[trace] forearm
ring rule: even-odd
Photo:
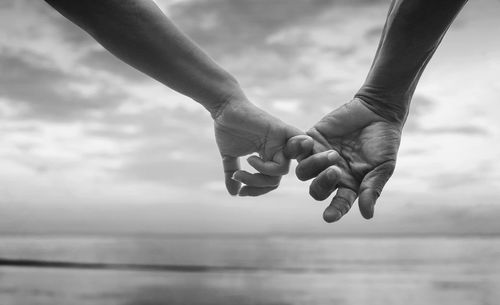
[[[374,61],[364,84],[356,95],[371,110],[389,120],[403,123],[406,118],[412,96],[422,73],[441,41],[452,22],[467,0],[393,0]]]
[[[200,103],[212,112],[216,111],[220,104],[231,97],[245,97],[234,77],[220,67],[170,21],[152,1],[148,0],[45,0],[67,18],[85,30],[109,51],[125,62],[173,89],[192,98]]]

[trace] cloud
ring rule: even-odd
[[[421,130],[421,132],[424,132],[430,134],[452,134],[473,135],[477,135],[484,136],[489,134],[488,130],[484,128],[478,126],[472,125],[460,125],[458,126],[443,126],[434,128],[430,128]]]
[[[326,61],[330,66],[332,61],[348,57],[365,56],[356,53],[364,42],[349,35],[331,30],[340,24],[350,29],[364,28],[366,23],[370,24],[377,22],[372,20],[360,22],[353,20],[349,15],[339,13],[347,6],[362,16],[366,16],[369,11],[368,3],[372,6],[381,6],[379,1],[366,2],[362,1],[334,1],[314,0],[289,2],[285,0],[265,1],[243,1],[218,0],[214,1],[198,1],[182,2],[174,5],[168,10],[174,21],[213,57],[232,72],[248,86],[267,84],[271,81],[286,81],[291,74],[316,74],[316,68]]]
[[[13,7],[14,3],[12,2],[1,2],[0,4],[0,8],[5,9],[9,9]]]
[[[454,189],[463,192],[470,190],[466,193],[472,194],[475,193],[474,189],[478,187],[488,189],[494,190],[496,185],[500,182],[500,177],[497,172],[496,164],[490,160],[482,158],[479,156],[475,156],[480,160],[475,163],[468,162],[459,168],[445,170],[441,170],[437,173],[428,178],[432,186],[441,189]],[[467,154],[457,153],[457,155],[462,156],[463,160],[468,160]]]
[[[213,220],[188,229],[197,232],[218,225],[221,230],[265,230],[265,223],[285,228],[288,220],[309,225],[322,225],[317,215],[298,205],[307,199],[307,183],[286,184],[277,192],[259,199],[229,199],[223,191],[222,171],[209,116],[191,102],[143,76],[105,51],[87,34],[41,1],[13,0],[0,3],[0,33],[4,38],[0,43],[0,112],[4,137],[0,160],[3,203],[24,201],[31,207],[36,206],[33,218],[46,214],[46,222],[63,231],[71,230],[83,213],[70,211],[61,220],[53,218],[61,208],[52,204],[57,202],[105,207],[106,211],[89,209],[85,228],[92,231],[113,227],[130,231],[143,229],[145,222],[155,219],[152,231],[187,230],[180,225],[197,213],[200,218]],[[224,67],[237,77],[251,99],[280,118],[306,130],[324,115],[351,98],[368,71],[389,4],[388,0],[372,1],[198,0],[186,1],[168,0],[167,13]],[[388,199],[387,211],[393,211],[415,191],[430,192],[421,196],[425,207],[417,206],[419,218],[405,232],[419,232],[422,219],[435,219],[436,233],[450,211],[436,207],[442,200],[428,197],[437,192],[432,185],[439,186],[439,195],[452,203],[469,202],[458,191],[468,190],[470,197],[484,198],[498,183],[496,132],[494,83],[495,69],[485,74],[486,66],[495,67],[494,55],[484,58],[481,49],[496,55],[498,48],[493,42],[479,45],[477,24],[483,22],[486,30],[499,19],[487,13],[492,3],[476,6],[477,23],[467,21],[461,31],[449,34],[429,68],[415,95],[405,133],[398,169],[384,195]],[[122,220],[111,223],[98,215],[108,215],[148,202],[184,202],[209,205],[221,210],[187,210],[179,205],[169,209],[155,207],[133,226]],[[460,49],[477,54],[461,64],[469,85],[457,96],[456,65]],[[372,232],[376,226],[372,223],[364,225],[361,220],[354,225],[337,224],[346,231]],[[18,229],[25,216],[20,212],[1,228]],[[404,227],[406,222],[398,214],[385,232]],[[284,202],[291,203],[288,219],[276,207]],[[22,222],[34,231],[40,228],[39,220]],[[246,205],[247,224],[241,225],[241,205]],[[157,211],[165,211],[175,225],[165,226],[165,215]],[[478,99],[490,104],[479,107],[471,102]],[[135,220],[142,207],[130,213],[130,219]],[[470,142],[455,141],[457,134]],[[444,107],[446,103],[468,107]],[[235,209],[231,215],[223,204]],[[493,193],[491,203],[499,200]],[[295,181],[293,174],[284,179]],[[467,182],[463,177],[473,172]],[[15,212],[25,211],[16,205]],[[259,217],[257,224],[251,213]],[[295,232],[291,225],[287,231]]]
[[[169,10],[174,20],[196,41],[212,53],[229,52],[233,53],[258,48],[266,44],[266,38],[277,31],[292,25],[296,26],[313,19],[335,3],[334,1],[316,0],[290,2],[286,0],[264,1],[245,1],[218,0],[214,1],[198,1],[182,2],[175,5]]]
[[[165,142],[146,146],[141,149],[134,152],[131,157],[124,166],[114,172],[120,180],[126,179],[173,186],[188,187],[190,186],[198,188],[207,181],[221,179],[219,183],[223,184],[223,173],[220,158],[215,152],[215,146],[208,153],[208,158],[206,149],[200,150],[189,148],[172,146],[172,143]]]
[[[438,103],[439,102],[426,96],[416,94],[413,99],[407,121],[404,128],[405,133],[419,134],[436,135],[450,134],[473,135],[485,136],[489,134],[488,130],[479,126],[470,124],[448,125],[442,125],[434,127],[426,127],[422,121],[427,116],[432,115]]]
[[[66,72],[58,68],[57,64],[47,57],[27,51],[15,54],[5,50],[0,54],[0,96],[9,101],[12,107],[18,109],[19,115],[36,118],[64,121],[81,117],[90,110],[114,108],[124,98],[123,94],[105,86],[99,87],[95,92],[89,91],[84,93],[77,91],[76,86],[86,83],[85,79]]]
[[[70,21],[49,5],[44,1],[40,1],[40,3],[34,3],[24,0],[26,1],[22,4],[29,7],[25,9],[34,9],[39,14],[41,19],[44,19],[56,28],[57,32],[61,37],[65,44],[79,48],[91,46],[96,46],[97,44],[93,38],[79,27]]]
[[[110,173],[118,180],[132,180],[181,186],[204,183],[208,179],[218,179],[222,172],[219,157],[214,140],[211,117],[202,109],[192,111],[181,108],[167,109],[155,108],[141,113],[126,115],[117,113],[108,115],[104,124],[96,128],[91,128],[86,130],[87,135],[107,138],[113,141],[123,141],[133,145],[125,152],[118,152],[118,156],[111,157],[121,159],[120,166],[111,169]]]
[[[364,35],[365,39],[369,40],[370,41],[374,40],[379,41],[381,37],[383,30],[383,25],[376,25],[372,27],[368,29],[367,29]]]
[[[169,14],[182,30],[186,32],[225,68],[235,75],[251,99],[264,106],[285,100],[293,101],[295,110],[286,112],[276,109],[276,115],[286,115],[285,121],[300,124],[307,129],[327,112],[350,100],[368,69],[359,69],[359,61],[371,53],[363,39],[364,27],[370,28],[376,21],[363,17],[361,22],[350,18],[349,14],[343,13],[346,7],[362,16],[372,15],[371,6],[381,7],[385,13],[384,1],[301,1],[293,2],[280,0],[274,1],[240,1],[219,0],[215,1],[201,1],[179,2],[168,9]],[[346,28],[346,33],[333,30],[338,25]],[[359,31],[359,39],[353,38],[352,29]],[[273,111],[271,107],[266,108]]]
[[[473,172],[470,171],[466,172],[458,172],[438,173],[432,176],[431,185],[436,188],[441,190],[445,189],[456,188],[461,188],[478,183],[487,179],[484,172],[479,173],[475,171]]]

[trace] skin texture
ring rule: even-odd
[[[362,215],[366,218],[373,218],[374,206],[384,186],[394,171],[403,126],[408,114],[411,99],[421,75],[455,17],[467,1],[463,0],[393,0],[374,60],[365,82],[352,101],[332,112],[319,121],[308,133],[316,142],[313,149],[314,155],[301,160],[297,169],[298,178],[304,180],[316,177],[312,182],[310,188],[310,195],[317,200],[325,200],[333,191],[338,190],[329,207],[325,210],[324,219],[329,222],[337,221],[349,210],[355,199],[359,196],[359,207]]]
[[[308,180],[314,178],[310,185],[310,194],[314,199],[322,201],[328,198],[335,190],[337,191],[330,204],[326,209],[323,216],[326,222],[337,221],[348,212],[355,200],[359,197],[359,205],[362,215],[366,218],[373,218],[373,207],[384,186],[393,173],[395,167],[397,154],[400,142],[402,124],[391,122],[370,111],[360,99],[355,99],[328,114],[306,133],[315,140],[312,155],[300,161],[296,169],[296,175],[301,180]]]
[[[278,186],[282,175],[287,173],[290,163],[283,150],[289,137],[305,134],[293,127],[284,123],[252,104],[246,97],[235,78],[217,64],[198,46],[177,28],[152,0],[46,0],[49,4],[96,39],[101,45],[121,60],[169,87],[191,98],[206,108],[214,120],[215,136],[222,158],[226,184],[229,193],[255,196],[271,191]],[[238,158],[255,152],[259,155],[250,158],[249,163],[260,172],[253,175],[240,171]],[[248,185],[240,190],[242,182]]]
[[[215,136],[222,157],[226,180],[226,186],[230,194],[244,196],[256,196],[264,194],[277,188],[283,175],[288,174],[290,163],[290,157],[285,149],[289,138],[295,136],[294,151],[301,153],[312,150],[313,140],[304,135],[300,135],[301,131],[284,123],[278,119],[263,111],[251,103],[238,101],[227,103],[214,120]],[[255,152],[259,155],[250,156],[247,160],[250,165],[259,172],[254,174],[240,170],[239,157],[250,154]],[[241,187],[242,182],[245,186]]]
[[[372,111],[389,120],[404,123],[408,114],[411,100],[414,92],[422,74],[441,42],[453,21],[468,0],[393,0],[391,4],[375,57],[367,77],[364,83],[355,96],[363,100]]]

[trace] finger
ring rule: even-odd
[[[296,168],[296,175],[299,179],[303,181],[308,180],[315,177],[324,170],[328,167],[335,164],[340,160],[340,156],[336,151],[332,150],[328,150],[323,152],[317,153],[299,162]]]
[[[300,135],[292,137],[288,140],[286,145],[284,149],[284,153],[287,158],[292,159],[296,159],[299,161],[305,158],[311,154],[313,149],[314,144],[314,140],[310,137],[306,135]]]
[[[253,174],[245,171],[239,170],[234,173],[233,179],[242,183],[248,186],[255,187],[278,187],[282,176],[270,176],[259,173]]]
[[[246,196],[251,196],[253,197],[262,195],[267,193],[277,188],[278,187],[261,187],[263,188],[255,187],[244,186],[240,189],[239,196],[245,197]]]
[[[281,176],[287,174],[289,169],[290,163],[290,159],[286,158],[283,151],[279,151],[274,155],[273,159],[269,161],[265,161],[257,156],[250,156],[247,160],[248,163],[259,172],[266,175],[273,176]]]
[[[235,157],[227,156],[222,156],[223,170],[224,168],[225,177],[225,181],[226,187],[229,193],[230,194],[234,196],[238,194],[239,190],[240,190],[241,184],[240,182],[233,179],[232,177],[234,173],[240,169],[240,167],[239,158]]]
[[[360,186],[359,205],[360,211],[363,217],[367,219],[371,219],[374,214],[374,206],[384,187],[387,182],[392,175],[394,171],[395,167],[395,161],[391,161],[382,164],[378,166],[373,170],[366,175],[363,180]]]
[[[329,223],[337,221],[350,210],[357,196],[356,192],[350,189],[341,187],[338,190],[331,203],[325,210],[323,216],[324,220]]]
[[[312,181],[310,185],[309,194],[316,200],[320,201],[324,200],[329,197],[336,188],[340,181],[341,177],[341,170],[337,167],[333,166],[328,168],[321,173]]]

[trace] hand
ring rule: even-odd
[[[379,116],[367,108],[359,98],[355,99],[328,114],[306,133],[315,140],[312,155],[302,160],[299,159],[299,164],[296,169],[296,175],[301,180],[307,180],[315,177],[310,186],[310,195],[317,200],[325,200],[337,189],[336,194],[330,204],[326,209],[323,216],[326,222],[333,222],[339,220],[351,207],[354,201],[359,197],[359,206],[362,216],[368,219],[373,217],[375,202],[381,193],[384,186],[393,173],[400,142],[402,123],[391,122]],[[299,151],[290,153],[291,157],[298,155]]]
[[[302,151],[311,151],[314,141],[296,128],[286,124],[257,107],[245,99],[227,101],[214,116],[214,124],[216,141],[221,154],[225,176],[226,188],[231,195],[250,196],[258,196],[270,192],[278,187],[282,176],[288,173],[290,164],[290,159],[285,150],[288,139],[295,136],[293,143],[295,155],[300,155]],[[257,152],[259,156],[250,156],[247,160],[249,164],[259,172],[254,174],[249,173],[240,169],[239,157],[254,153]],[[242,187],[242,183],[246,185]]]

